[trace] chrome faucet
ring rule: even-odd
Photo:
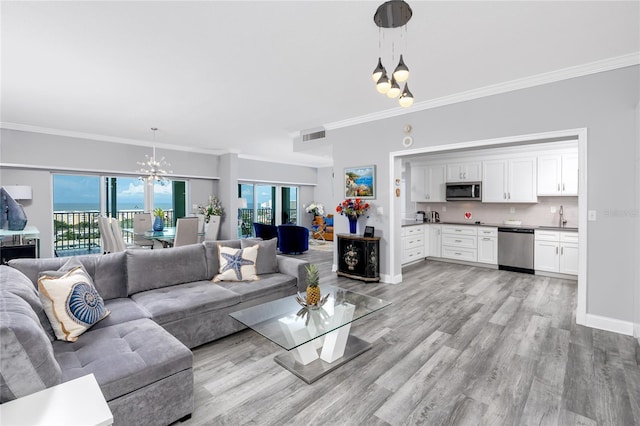
[[[565,227],[567,223],[567,221],[568,220],[564,219],[564,212],[562,204],[559,209],[559,213],[560,219],[559,218],[560,226],[561,228]]]

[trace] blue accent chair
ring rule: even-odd
[[[269,240],[273,238],[278,238],[278,233],[277,226],[273,225],[254,222],[253,224],[256,238],[260,238],[264,240]]]
[[[305,227],[294,225],[282,225],[277,227],[278,234],[279,248],[280,252],[287,254],[301,254],[309,249],[309,230]]]

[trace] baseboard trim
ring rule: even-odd
[[[590,314],[586,314],[585,325],[589,327],[631,336],[634,334],[634,326],[632,322],[626,321]]]

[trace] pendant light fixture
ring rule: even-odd
[[[413,96],[409,90],[407,85],[401,90],[399,84],[407,81],[410,75],[409,70],[404,61],[403,54],[400,54],[399,61],[389,79],[386,70],[382,63],[382,54],[380,54],[377,65],[372,74],[372,78],[376,85],[376,89],[380,94],[385,94],[390,98],[398,98],[399,104],[403,107],[410,107],[413,103]],[[406,48],[406,26],[412,15],[412,11],[409,5],[403,0],[391,0],[384,3],[377,8],[373,18],[375,23],[379,28],[379,49],[382,50],[383,29],[388,29],[404,27],[405,33],[405,50]],[[393,40],[391,45],[392,55],[392,60],[394,60],[395,48],[395,43]]]
[[[166,172],[165,167],[170,167],[170,164],[166,162],[164,156],[158,161],[156,158],[155,135],[158,128],[152,127],[153,135],[153,155],[150,157],[145,153],[145,161],[136,163],[141,166],[138,172],[141,176],[137,179],[144,181],[149,185],[153,185],[155,181],[164,186],[170,182],[166,175],[173,172],[170,170]]]

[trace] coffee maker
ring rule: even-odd
[[[439,213],[435,211],[431,211],[428,213],[427,220],[428,222],[435,223],[439,223],[440,221]]]
[[[427,221],[427,217],[425,212],[423,211],[417,211],[416,214],[415,220],[419,222],[422,222]]]

